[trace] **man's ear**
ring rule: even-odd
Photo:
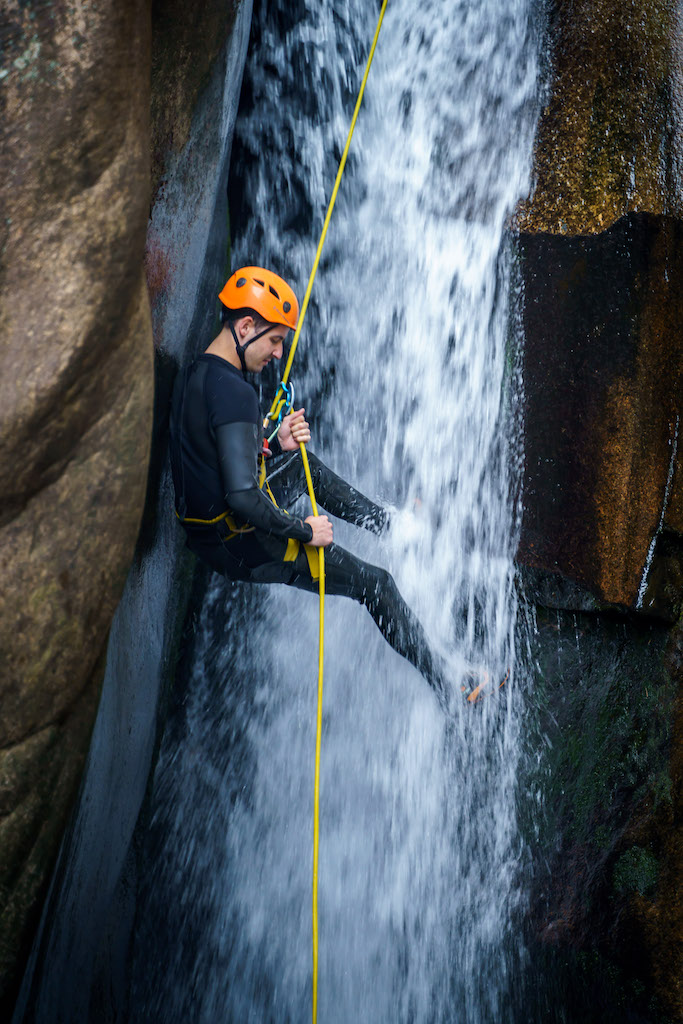
[[[254,318],[248,315],[242,318],[241,318],[237,325],[237,330],[240,336],[244,338],[251,328],[253,328],[255,323]]]

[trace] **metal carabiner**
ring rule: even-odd
[[[277,417],[270,421],[276,423],[275,429],[267,439],[269,443],[277,434],[282,424],[283,417],[291,412],[294,401],[294,383],[285,384],[282,380],[278,386],[273,404],[277,409]],[[277,399],[281,391],[285,398]],[[270,415],[267,415],[266,420],[271,419]]]

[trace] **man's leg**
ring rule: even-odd
[[[393,649],[408,660],[423,676],[432,687],[444,709],[448,706],[444,664],[441,658],[432,651],[423,628],[403,599],[391,574],[383,568],[364,562],[343,548],[333,544],[325,549],[325,589],[327,594],[350,597],[367,608],[384,637]],[[294,564],[295,574],[288,584],[309,592],[318,592],[318,583],[311,578],[305,553],[302,549]]]
[[[388,512],[354,488],[332,471],[309,450],[308,456],[312,480],[317,501],[325,511],[338,518],[366,528],[377,534],[381,533],[388,521]],[[268,475],[268,482],[279,504],[283,507],[288,507],[302,495],[308,493],[302,459],[298,450],[289,457],[278,457],[278,463]]]
[[[442,707],[448,711],[448,690],[444,682],[448,677],[442,659],[432,651],[422,626],[403,599],[390,572],[363,561],[337,545],[333,544],[325,549],[326,592],[331,595],[350,597],[366,607],[385,638],[395,651],[411,662],[433,688]],[[283,562],[283,555],[287,544],[280,538],[264,536],[257,531],[241,535],[226,543],[221,540],[216,530],[193,530],[187,545],[215,571],[231,579],[262,583],[282,583],[314,593],[318,592],[318,583],[312,579],[305,551],[301,549],[294,562]]]

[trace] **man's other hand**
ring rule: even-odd
[[[278,437],[279,442],[283,451],[293,451],[298,449],[300,443],[307,444],[311,437],[309,425],[304,416],[305,409],[302,407],[283,418]]]
[[[332,543],[333,537],[333,530],[332,525],[327,516],[308,516],[304,521],[311,525],[313,533],[310,545],[317,547],[327,547]]]

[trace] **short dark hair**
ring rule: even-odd
[[[265,329],[271,326],[276,326],[265,319],[256,311],[250,308],[244,307],[236,310],[230,309],[221,304],[221,322],[223,326],[229,323],[233,323],[238,320],[247,316],[251,316],[254,320],[257,329]]]

